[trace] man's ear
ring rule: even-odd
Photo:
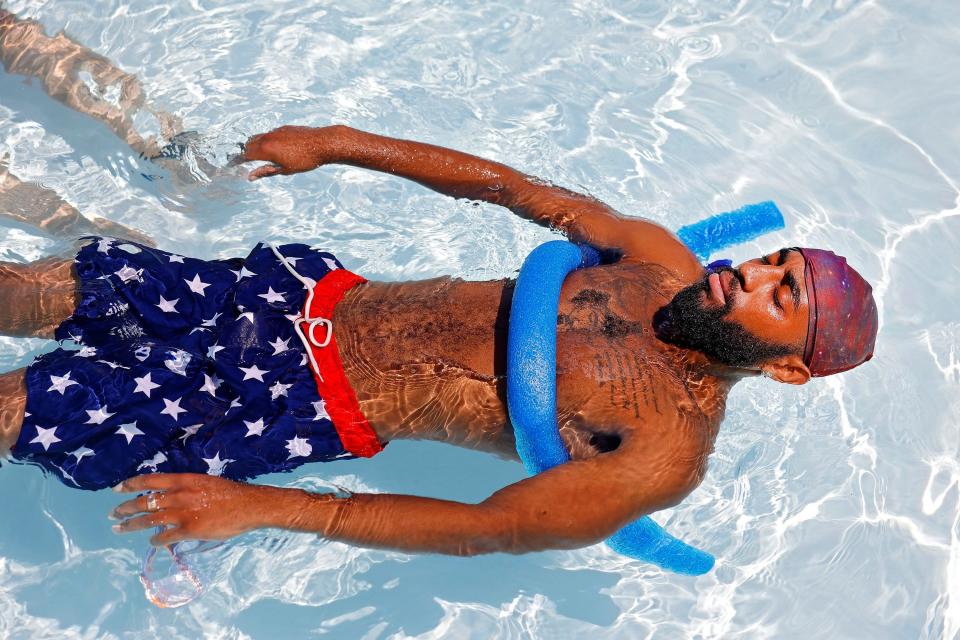
[[[804,384],[811,378],[811,373],[799,355],[794,354],[790,354],[771,359],[760,367],[762,372],[767,376],[779,382],[798,385]]]

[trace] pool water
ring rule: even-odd
[[[0,478],[0,637],[7,638],[891,638],[960,638],[960,263],[960,162],[956,106],[960,92],[957,3],[724,1],[555,2],[235,0],[132,1],[16,0],[7,9],[69,35],[141,79],[152,106],[181,118],[192,145],[183,162],[158,164],[141,159],[106,127],[51,100],[36,82],[0,72],[0,155],[21,180],[44,184],[82,211],[144,230],[163,247],[206,258],[245,255],[258,240],[309,241],[334,251],[347,267],[372,279],[410,279],[452,274],[472,280],[512,276],[529,250],[553,235],[496,207],[447,199],[400,179],[343,166],[248,184],[225,160],[248,135],[282,125],[343,123],[374,132],[440,144],[496,159],[673,228],[749,202],[775,199],[787,217],[787,230],[730,251],[735,262],[786,245],[823,246],[845,255],[874,283],[882,320],[876,358],[853,372],[795,388],[756,379],[735,388],[705,482],[679,506],[654,516],[677,536],[717,555],[717,567],[704,577],[678,577],[616,555],[601,545],[576,551],[460,558],[366,550],[275,530],[250,534],[221,550],[206,595],[182,609],[157,609],[147,602],[137,576],[147,535],[115,536],[106,517],[117,495],[74,491],[28,467],[4,463]],[[375,459],[314,465],[263,482],[477,500],[524,476],[521,465],[440,444],[397,442]],[[21,262],[68,250],[69,244],[14,223],[0,222],[0,259]],[[49,342],[0,338],[0,367],[25,367]],[[136,123],[145,130],[157,126],[145,112]]]

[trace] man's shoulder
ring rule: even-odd
[[[673,232],[658,224],[638,218],[625,220],[623,229],[624,239],[621,244],[625,262],[638,262],[658,265],[686,284],[694,281],[702,275],[703,268],[691,250]]]

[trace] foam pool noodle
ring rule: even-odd
[[[701,261],[705,260],[713,253],[724,248],[752,240],[766,233],[784,228],[784,217],[773,201],[765,201],[760,203],[747,205],[731,212],[717,214],[695,223],[680,228],[676,233],[680,238]]]
[[[598,251],[586,245],[575,245],[565,241],[551,241],[534,249],[524,262],[516,282],[510,314],[507,353],[507,396],[509,416],[514,428],[517,451],[528,473],[535,474],[569,461],[569,455],[558,431],[556,411],[556,326],[560,289],[565,278],[573,270],[596,265],[601,260]],[[629,557],[653,563],[666,570],[689,575],[700,575],[709,571],[715,563],[713,556],[689,545],[672,536],[650,518],[645,516],[616,531],[606,542],[613,550]],[[769,201],[714,216],[681,229],[677,234],[701,260],[705,260],[713,251],[745,241],[784,226],[783,217],[774,203]]]

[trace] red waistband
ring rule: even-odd
[[[325,407],[345,449],[355,456],[370,457],[381,451],[383,446],[361,411],[355,394],[346,377],[331,325],[325,324],[329,339],[324,347],[317,346],[308,336],[314,331],[305,321],[301,321],[301,328],[307,336],[313,358],[317,366],[313,372],[319,394],[325,403]],[[335,307],[350,288],[366,281],[366,279],[344,269],[336,269],[325,275],[314,287],[309,309],[304,308],[304,317],[332,319]]]

